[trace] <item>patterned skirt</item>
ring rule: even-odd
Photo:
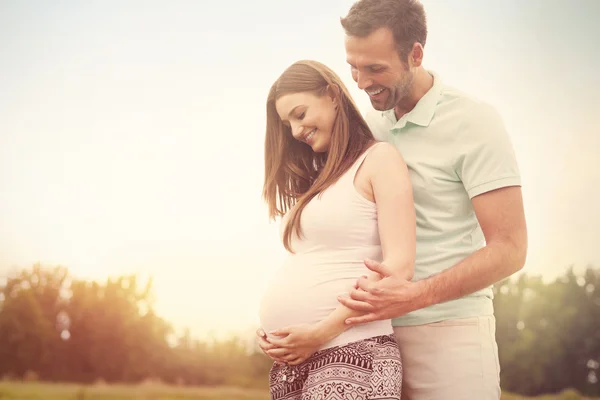
[[[271,400],[401,400],[402,366],[400,351],[393,335],[384,335],[318,351],[303,363],[296,366],[289,366],[282,364],[274,364],[269,375]]]

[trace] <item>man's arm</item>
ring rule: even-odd
[[[393,277],[372,283],[359,279],[356,290],[351,293],[351,299],[342,303],[350,308],[371,312],[365,316],[349,319],[351,323],[355,323],[401,316],[418,309],[459,298],[487,287],[521,269],[525,262],[527,247],[527,233],[521,192],[519,171],[512,144],[501,117],[495,109],[488,104],[476,102],[465,112],[462,127],[455,137],[461,148],[455,160],[454,170],[471,199],[474,211],[486,240],[486,246],[470,255],[455,265],[437,274],[419,281],[411,282]],[[370,269],[385,275],[384,269],[376,264],[367,265]]]
[[[427,305],[435,304],[460,298],[489,286],[517,272],[524,266],[527,252],[527,233],[517,161],[512,144],[501,117],[493,107],[484,103],[476,103],[465,117],[464,125],[459,137],[463,150],[455,166],[456,171],[470,197],[473,208],[486,241],[486,247],[482,248],[451,268],[421,282],[421,289]]]
[[[457,299],[487,287],[517,272],[524,266],[527,252],[527,231],[522,199],[521,187],[513,186],[494,190],[477,196],[472,199],[474,210],[486,240],[486,246],[452,267],[438,274],[417,282],[426,308],[426,306]]]
[[[486,246],[452,267],[440,273],[419,281],[413,282],[391,276],[386,276],[375,284],[359,278],[357,288],[351,292],[350,299],[340,298],[340,302],[350,308],[370,312],[364,316],[348,319],[347,323],[351,325],[377,320],[399,317],[413,311],[436,304],[456,299],[487,287],[515,273],[524,266],[527,250],[527,232],[522,199],[521,188],[516,186],[493,190],[474,197],[472,203],[486,240]],[[366,265],[375,272],[385,273],[379,264]]]

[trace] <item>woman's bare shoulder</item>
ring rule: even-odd
[[[365,160],[371,167],[375,169],[395,167],[401,166],[405,167],[406,165],[404,160],[400,152],[396,146],[388,142],[376,142],[371,149]]]

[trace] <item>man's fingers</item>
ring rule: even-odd
[[[366,291],[365,287],[366,288],[370,287],[373,283],[368,281],[368,279],[363,277],[359,277],[361,278],[357,279],[356,284],[354,289],[358,290],[361,289]]]
[[[370,299],[369,294],[374,290],[375,284],[366,280],[357,280],[357,287],[354,291],[350,292],[352,297],[356,300],[363,301],[367,301]]]
[[[372,288],[368,288],[368,292],[363,289],[359,288],[359,289],[351,291],[349,297],[354,300],[361,302],[372,304],[375,299],[374,298],[371,293],[372,292],[376,291]]]
[[[365,302],[355,300],[351,298],[345,297],[338,297],[338,301],[347,307],[358,311],[368,312],[372,312],[374,311],[374,307],[370,304]]]
[[[358,289],[364,291],[356,293],[363,293],[363,297],[356,298],[356,300],[360,300],[367,301],[372,300],[372,298],[368,297],[368,293],[375,295],[379,295],[383,293],[383,290],[377,286],[377,283],[370,282],[366,280],[358,280]]]
[[[370,313],[363,316],[349,318],[345,320],[346,325],[356,325],[374,321],[378,320],[376,313]]]

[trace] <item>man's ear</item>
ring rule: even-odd
[[[420,67],[422,64],[424,54],[424,50],[423,46],[419,43],[415,42],[408,56],[408,63],[409,67],[413,68],[414,67]]]

